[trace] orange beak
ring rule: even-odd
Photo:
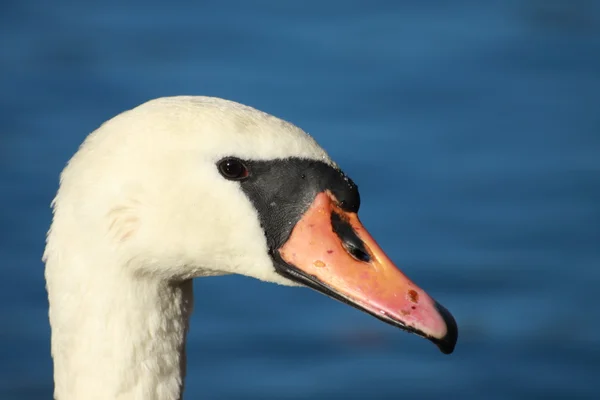
[[[334,196],[329,191],[318,194],[310,207],[294,227],[288,239],[278,251],[278,255],[284,261],[285,269],[279,269],[279,273],[295,281],[299,282],[368,313],[388,323],[429,339],[436,344],[443,353],[448,354],[453,352],[458,336],[456,323],[451,314],[417,286],[394,265],[359,221],[357,214],[343,211]]]

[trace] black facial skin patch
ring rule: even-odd
[[[294,227],[311,205],[318,194],[328,190],[336,197],[342,210],[357,213],[360,205],[360,199],[357,185],[341,171],[321,161],[296,158],[288,158],[263,161],[242,160],[248,169],[249,173],[248,177],[240,181],[240,186],[257,210],[267,241],[268,248],[273,251],[281,247],[288,239]]]

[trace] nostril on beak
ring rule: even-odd
[[[344,240],[343,245],[344,247],[349,254],[358,261],[367,262],[371,261],[371,258],[369,254],[361,249],[355,246],[351,243]]]
[[[333,230],[337,235],[346,251],[354,258],[359,261],[366,262],[372,261],[369,253],[368,253],[364,243],[358,236],[351,225],[346,218],[335,212],[331,213],[331,222]]]

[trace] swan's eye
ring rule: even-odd
[[[240,180],[244,179],[249,176],[249,172],[247,168],[242,161],[236,158],[226,158],[218,162],[218,168],[221,175],[227,179],[232,180]]]

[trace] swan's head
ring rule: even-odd
[[[293,125],[257,110],[230,101],[201,97],[179,97],[154,100],[113,118],[89,136],[63,173],[54,211],[62,217],[56,218],[52,230],[68,229],[68,223],[80,227],[73,240],[94,250],[97,255],[108,253],[118,261],[115,265],[134,276],[176,280],[216,274],[237,273],[280,284],[308,286],[369,313],[387,322],[431,339],[446,353],[452,352],[457,338],[456,323],[450,314],[398,270],[360,223],[357,216],[360,202],[357,187],[330,159],[311,137]]]

